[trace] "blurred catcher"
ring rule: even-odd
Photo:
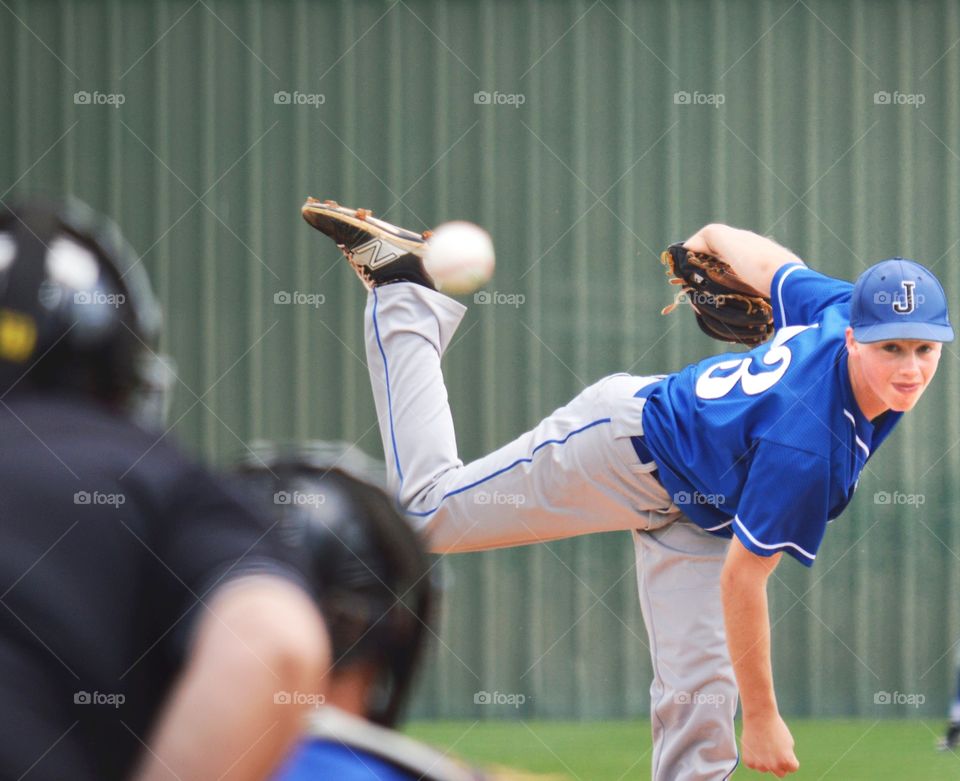
[[[383,491],[353,475],[371,478],[383,472],[382,465],[342,446],[316,442],[309,446],[280,448],[266,444],[256,445],[236,473],[257,509],[277,521],[282,537],[301,556],[300,567],[324,616],[330,634],[334,663],[325,680],[326,696],[312,699],[317,706],[308,718],[303,740],[277,777],[278,781],[304,781],[316,779],[403,781],[416,778],[428,781],[474,781],[482,776],[454,762],[437,751],[395,732],[424,652],[436,596],[431,584],[429,560],[421,540]],[[277,695],[283,702],[310,694],[282,692]]]

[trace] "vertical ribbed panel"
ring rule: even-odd
[[[960,46],[960,6],[950,2],[626,2],[338,2],[11,0],[1,12],[0,194],[4,200],[33,191],[68,191],[113,214],[142,255],[168,312],[163,348],[177,360],[181,376],[172,413],[173,433],[191,452],[224,464],[254,438],[341,438],[381,452],[365,368],[363,294],[331,246],[302,223],[297,210],[308,193],[373,208],[383,217],[419,229],[454,218],[474,219],[494,232],[500,265],[489,291],[524,296],[522,306],[474,304],[444,362],[463,458],[468,461],[507,441],[606,373],[666,373],[721,347],[700,334],[688,312],[659,317],[670,296],[655,254],[709,220],[725,221],[775,236],[827,273],[851,279],[876,259],[903,253],[932,266],[960,303]],[[935,386],[863,474],[857,501],[832,527],[812,571],[786,561],[774,576],[771,599],[778,697],[786,712],[837,715],[940,715],[945,701],[960,617],[948,595],[960,593],[960,530],[953,511],[960,499],[960,371],[957,347],[948,344]],[[614,717],[646,714],[651,666],[637,600],[630,535],[620,534],[441,560],[434,571],[444,590],[439,627],[416,710],[423,715],[495,717]],[[878,691],[924,694],[923,708],[874,706]],[[476,706],[474,692],[523,693],[523,708]],[[74,103],[77,91],[124,94],[122,108]],[[875,93],[922,94],[922,106],[876,104]],[[480,92],[523,95],[523,106],[476,104]],[[281,93],[324,96],[318,107],[277,103]],[[681,104],[675,95],[722,95],[723,106]],[[922,506],[874,501],[883,492],[923,496]],[[283,304],[280,294],[311,296],[316,306]]]

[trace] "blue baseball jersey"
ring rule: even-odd
[[[272,781],[317,781],[329,779],[340,781],[412,781],[422,776],[414,774],[369,753],[361,748],[326,739],[311,739],[303,742],[295,751]]]
[[[784,551],[809,567],[814,562],[828,522],[839,515],[851,499],[865,463],[903,415],[889,410],[871,422],[865,418],[856,402],[849,379],[844,332],[849,322],[852,284],[825,276],[801,264],[789,264],[776,271],[771,288],[775,330],[774,339],[745,353],[730,353],[707,358],[663,379],[649,394],[643,412],[644,440],[659,469],[660,480],[677,505],[695,523],[711,533],[727,536],[736,535],[746,548],[763,557]]]

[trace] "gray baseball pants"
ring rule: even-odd
[[[532,429],[492,453],[466,465],[458,458],[455,433],[440,361],[467,309],[449,297],[415,284],[399,283],[373,289],[367,301],[365,326],[367,359],[387,463],[389,486],[437,553],[475,551],[547,541],[595,532],[631,531],[635,547],[638,587],[654,673],[650,689],[653,736],[653,781],[718,781],[730,777],[738,761],[734,728],[737,688],[726,644],[720,593],[720,573],[729,540],[710,535],[686,519],[651,472],[656,464],[640,462],[629,437],[643,434],[641,416],[644,400],[633,396],[641,387],[660,378],[616,374],[595,383]]]

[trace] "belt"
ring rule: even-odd
[[[631,442],[636,453],[641,463],[649,463],[655,461],[642,435],[631,436]],[[635,393],[635,398],[646,398],[660,382],[654,382],[645,386]],[[655,477],[658,477],[656,468],[651,474]]]

